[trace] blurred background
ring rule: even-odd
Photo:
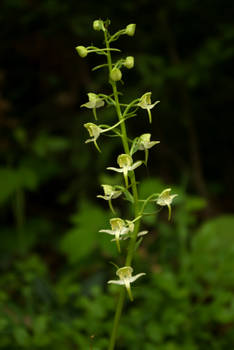
[[[147,114],[142,109],[128,125],[130,138],[150,131],[153,140],[161,140],[160,145],[151,149],[148,167],[136,169],[141,198],[169,187],[179,195],[174,202],[171,222],[167,222],[167,211],[163,210],[158,215],[144,217],[142,228],[150,231],[141,246],[134,263],[136,273],[147,272],[146,276],[135,283],[133,290],[136,301],[132,304],[127,303],[121,324],[118,349],[152,350],[231,350],[234,345],[234,277],[233,152],[233,118],[234,2],[227,0],[193,0],[161,1],[145,0],[114,2],[71,1],[2,0],[0,7],[0,157],[0,212],[1,220],[0,253],[0,349],[9,350],[27,349],[64,350],[81,349],[106,350],[119,286],[107,286],[106,281],[114,276],[116,270],[109,262],[123,264],[108,236],[97,231],[108,226],[111,215],[107,205],[95,196],[102,194],[101,183],[117,184],[122,178],[106,172],[106,166],[116,166],[116,157],[121,151],[117,140],[103,137],[100,141],[102,153],[98,155],[92,144],[84,145],[88,135],[82,124],[94,120],[91,111],[79,108],[87,99],[87,92],[110,93],[106,70],[92,71],[92,67],[103,62],[103,56],[89,55],[83,60],[75,51],[76,46],[103,45],[102,33],[93,31],[92,22],[96,19],[111,19],[110,31],[115,32],[130,23],[137,23],[135,37],[122,36],[114,45],[122,50],[124,57],[130,55],[136,57],[134,70],[123,71],[123,85],[119,84],[125,103],[141,96],[148,91],[152,91],[152,101],[161,100],[160,104],[152,110],[153,124],[149,126]],[[116,119],[113,109],[98,109],[98,115],[102,123],[112,124]],[[118,198],[114,203],[117,213],[125,218],[131,218],[131,211]],[[155,210],[153,204],[149,211]]]

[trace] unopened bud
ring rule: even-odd
[[[129,56],[125,59],[124,66],[129,69],[130,69],[134,67],[134,58],[133,56]]]
[[[101,20],[95,20],[93,23],[93,29],[97,31],[103,30],[104,28],[103,21]]]
[[[77,53],[78,51],[79,56],[83,58],[87,56],[88,52],[88,50],[83,46],[77,46],[76,49]]]
[[[135,32],[136,24],[130,24],[126,26],[125,33],[130,36],[134,36]]]
[[[122,76],[122,74],[120,70],[121,69],[115,68],[113,68],[110,74],[110,76],[111,80],[116,81],[117,81],[121,80]]]

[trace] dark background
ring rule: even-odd
[[[135,262],[139,272],[148,271],[147,289],[138,291],[141,303],[126,315],[126,335],[123,329],[119,349],[158,349],[163,350],[230,349],[234,341],[230,330],[233,325],[233,285],[230,272],[234,266],[233,249],[233,176],[233,115],[234,3],[230,1],[199,1],[193,0],[161,1],[143,0],[122,2],[2,0],[0,7],[0,154],[1,160],[0,175],[1,235],[0,254],[1,284],[0,349],[47,349],[54,345],[58,349],[83,349],[89,347],[91,333],[98,335],[93,349],[105,349],[113,312],[110,297],[104,285],[114,272],[107,262],[118,259],[114,247],[96,231],[108,224],[109,211],[106,205],[95,197],[101,192],[100,184],[116,181],[104,168],[116,165],[116,158],[120,151],[117,141],[103,137],[100,142],[102,153],[98,155],[92,144],[84,144],[88,136],[83,124],[94,119],[91,112],[80,107],[87,99],[87,92],[110,93],[105,70],[92,72],[92,67],[102,62],[103,57],[89,54],[85,59],[80,58],[75,50],[76,45],[103,45],[102,33],[93,31],[92,23],[96,18],[111,19],[110,31],[114,32],[130,23],[137,23],[135,37],[122,36],[114,45],[122,50],[124,56],[131,55],[135,57],[134,70],[123,71],[124,85],[118,84],[126,101],[139,97],[148,91],[152,91],[152,101],[160,100],[160,104],[152,110],[153,124],[149,126],[145,111],[140,111],[135,119],[129,122],[129,134],[134,137],[150,131],[153,140],[160,140],[160,145],[151,151],[148,168],[139,170],[140,192],[144,195],[168,187],[180,195],[173,211],[174,221],[168,225],[166,209],[157,219],[147,219],[144,224],[155,234],[154,238],[146,238],[146,245]],[[132,327],[137,333],[142,326],[141,322],[134,324],[135,314],[140,316],[152,303],[163,306],[143,322],[149,326],[140,338],[133,338]],[[113,111],[103,109],[97,112],[103,122],[111,124],[115,121]],[[170,332],[166,327],[179,312],[181,318]],[[221,261],[225,273],[215,273]],[[175,296],[184,304],[179,310],[173,308],[179,303]],[[88,304],[94,305],[96,299],[101,302],[90,310]],[[195,322],[186,328],[192,314]],[[126,208],[119,201],[120,213]],[[205,233],[199,244],[196,237]],[[208,256],[209,262],[202,262],[203,256]],[[158,295],[151,294],[150,290],[159,290]],[[226,281],[220,282],[221,275],[226,275]],[[227,261],[227,248],[232,259]],[[217,296],[217,285],[222,289]],[[156,274],[151,281],[150,273]],[[197,267],[197,258],[202,266]]]

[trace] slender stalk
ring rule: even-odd
[[[123,288],[121,288],[116,308],[116,310],[113,325],[110,339],[109,344],[108,350],[114,350],[116,341],[118,328],[119,322],[121,316],[125,298],[125,289]]]
[[[23,251],[24,239],[23,229],[25,217],[24,219],[24,204],[25,206],[24,199],[24,193],[22,188],[18,188],[16,191],[14,201],[14,209],[15,221],[17,230],[18,238],[18,244],[19,250],[22,254]]]
[[[110,83],[112,86],[115,103],[116,112],[119,120],[123,122],[120,124],[121,130],[121,137],[124,150],[126,154],[130,155],[130,151],[129,147],[127,134],[126,127],[123,114],[122,115],[116,83],[110,79]],[[117,331],[123,308],[125,297],[125,292],[124,288],[122,288],[119,295],[113,324],[112,332],[110,338],[109,346],[108,350],[114,350],[117,336]],[[135,225],[133,234],[129,243],[127,256],[125,264],[126,266],[130,265],[133,258],[137,236],[139,231],[140,221],[138,219]],[[135,175],[134,171],[132,171],[129,177],[130,177],[132,192],[134,200],[134,210],[135,218],[139,216],[139,210],[138,193]],[[109,72],[110,73],[112,69],[112,63],[109,43],[107,35],[107,29],[104,33],[105,37],[105,41],[107,49],[107,60]]]

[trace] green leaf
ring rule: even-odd
[[[19,188],[20,182],[20,178],[17,172],[18,171],[16,171],[12,169],[1,168],[0,171],[0,203],[4,203],[10,196],[14,194],[15,191]]]
[[[195,274],[204,280],[210,283],[220,284],[227,287],[230,286],[234,287],[233,273],[234,261],[234,215],[223,215],[221,216],[207,221],[200,227],[193,241],[192,248],[192,253],[193,269]]]
[[[94,205],[86,201],[81,204],[81,207],[77,215],[72,216],[72,222],[75,222],[75,227],[68,231],[62,239],[60,243],[60,248],[63,253],[65,253],[70,263],[75,263],[82,259],[91,254],[94,249],[99,245],[99,240],[103,239],[98,231],[107,225],[108,216],[105,211]]]

